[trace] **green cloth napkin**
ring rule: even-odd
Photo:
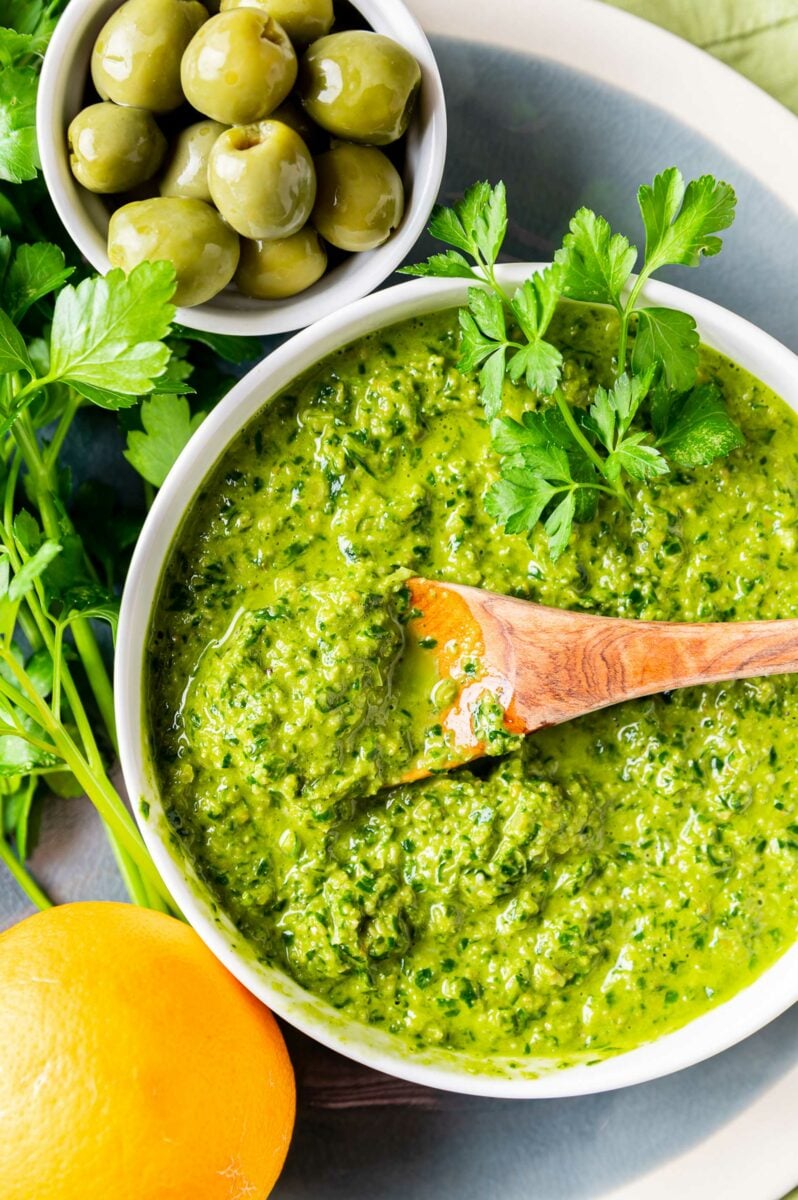
[[[739,71],[798,114],[798,0],[607,0],[616,6],[659,25],[699,46]]]

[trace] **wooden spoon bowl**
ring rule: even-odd
[[[408,581],[413,616],[407,625],[410,635],[435,652],[439,677],[454,680],[458,693],[441,720],[455,752],[445,770],[485,754],[487,746],[474,731],[475,707],[489,693],[504,710],[504,725],[509,733],[526,734],[623,701],[700,684],[798,671],[798,620],[710,623],[649,622],[605,617],[557,609],[470,587],[415,578]],[[422,777],[430,772],[421,765],[405,774],[405,781]]]

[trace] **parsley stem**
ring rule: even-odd
[[[496,277],[494,268],[486,263],[480,257],[479,264],[484,271],[491,286],[496,293],[513,316],[517,319],[516,315],[512,308],[512,303],[509,295],[503,287],[498,281]],[[525,329],[525,335],[529,337]]]
[[[593,464],[603,476],[604,472],[602,459],[580,429],[573,416],[571,409],[559,388],[554,394],[555,401],[573,438]]]
[[[63,660],[57,638],[53,634],[34,588],[25,598],[39,632],[39,637],[50,653],[54,668],[54,703],[61,687],[64,692],[87,758],[88,766],[96,778],[105,779],[105,768],[79,694],[66,664]],[[129,849],[121,843],[119,831],[115,829],[95,797],[86,790],[102,817],[111,848],[124,883],[132,900],[137,903],[166,912],[174,911],[158,887],[146,882]],[[41,714],[24,695],[12,689],[9,699],[40,725]],[[12,537],[6,528],[1,531],[15,572],[22,565]],[[62,753],[55,745],[51,746],[34,739],[30,732],[22,728],[18,735],[48,753]],[[52,717],[60,727],[60,717],[55,713]],[[56,670],[58,674],[60,689],[55,686]],[[79,780],[82,786],[86,787],[85,780]],[[0,693],[4,687],[0,679]]]
[[[128,894],[133,902],[140,906],[169,911],[162,902],[154,902],[153,895],[146,887],[140,873],[130,857],[121,846],[115,832],[105,823],[106,835],[119,872]]]
[[[648,278],[649,273],[644,268],[638,275],[620,315],[620,321],[619,342],[617,360],[617,374],[622,375],[626,369],[626,363],[629,327],[629,321],[635,309],[637,299]]]
[[[24,401],[28,402],[33,396],[37,392],[45,387],[50,383],[55,382],[54,377],[48,375],[43,377],[34,377],[18,391],[14,396],[14,401],[18,405],[20,401]]]
[[[129,852],[121,845],[118,832],[109,825],[107,817],[102,816],[111,848],[121,876],[131,898],[138,904],[167,910],[162,899],[156,896],[150,888],[146,888],[138,869]],[[13,709],[18,708],[39,726],[41,722],[41,713],[23,693],[4,681],[0,679],[0,712],[4,706],[4,701],[9,704],[7,715],[17,735],[33,747],[50,756],[62,757],[62,753],[54,742],[48,743],[34,736],[30,729],[14,720]],[[98,757],[92,769],[103,774],[104,768]],[[12,656],[6,652],[0,652],[10,669],[9,660]],[[53,713],[54,720],[60,725],[58,715]]]
[[[61,661],[61,686],[68,704],[86,755],[93,767],[100,771],[104,770],[101,756],[76,686],[66,663]],[[38,595],[35,588],[27,594],[25,601],[43,644],[54,661],[56,651],[55,638],[49,621],[39,601]],[[17,572],[22,564],[12,537],[7,529],[2,528],[2,539],[6,547],[13,570]]]
[[[95,771],[84,757],[64,726],[56,721],[46,702],[36,691],[21,665],[7,651],[2,658],[17,682],[29,708],[36,709],[36,719],[52,741],[55,749],[113,833],[121,849],[128,857],[161,904],[173,911],[171,900],[141,839],[132,817],[104,771]],[[0,692],[5,684],[0,678]]]
[[[21,462],[21,458],[19,450],[15,446],[8,469],[5,491],[3,513],[4,524],[10,530],[13,523],[13,511],[16,489]]]
[[[70,392],[70,397],[66,404],[53,436],[43,456],[44,463],[49,472],[54,468],[65,438],[70,428],[81,402],[81,398],[76,392]]]
[[[13,432],[22,453],[32,481],[45,532],[56,541],[61,542],[65,525],[68,532],[75,532],[66,514],[59,516],[53,499],[54,487],[52,468],[47,466],[41,454],[33,427],[27,414],[22,414],[13,426]],[[95,637],[87,620],[79,618],[72,622],[72,631],[77,651],[83,663],[87,678],[114,750],[118,749],[116,731],[113,694],[109,676]]]
[[[555,400],[571,435],[602,476],[606,478],[603,460],[580,429],[566,400],[559,388],[554,394]],[[618,480],[614,487],[607,487],[601,486],[600,490],[607,491],[623,501],[627,506],[631,507],[631,503],[622,482]]]
[[[113,690],[108,672],[97,641],[89,623],[86,619],[81,618],[70,622],[76,648],[80,657],[114,752],[118,753],[118,743],[115,719]]]
[[[606,485],[591,483],[578,483],[573,486],[578,488],[580,487],[599,491],[612,497],[618,499],[620,494],[616,489]],[[626,501],[627,499],[625,491],[623,497]]]
[[[14,447],[11,457],[6,482],[3,509],[3,524],[6,530],[11,530],[13,526],[14,504],[21,461],[21,454],[12,441]],[[39,632],[24,606],[20,606],[15,614],[10,615],[10,626],[7,636],[9,641],[13,638],[14,624],[18,621],[33,653],[43,645]]]
[[[52,902],[36,882],[25,866],[16,856],[5,838],[0,835],[0,859],[7,868],[9,872],[30,901],[40,910],[44,910],[52,906]]]

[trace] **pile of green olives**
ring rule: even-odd
[[[211,0],[196,0],[125,0],[100,30],[91,55],[91,79],[96,95],[70,124],[66,138],[73,176],[89,191],[114,198],[108,234],[108,257],[127,272],[144,260],[170,260],[177,271],[175,302],[183,307],[203,304],[231,283],[247,296],[264,300],[282,300],[311,287],[342,254],[372,250],[384,243],[403,220],[404,190],[397,163],[421,83],[420,65],[403,46],[373,30],[347,27],[346,11],[334,12],[333,0]]]

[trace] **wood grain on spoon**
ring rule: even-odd
[[[433,646],[440,678],[452,678],[459,688],[455,700],[441,718],[455,751],[447,769],[485,754],[485,746],[474,733],[472,714],[480,699],[491,692],[504,710],[506,729],[512,733],[529,733],[626,700],[705,683],[798,671],[798,620],[790,619],[758,622],[688,623],[650,622],[602,617],[552,608],[466,586],[413,578],[408,583],[414,615],[407,629],[422,645]],[[404,775],[408,781],[430,773],[422,766]]]

